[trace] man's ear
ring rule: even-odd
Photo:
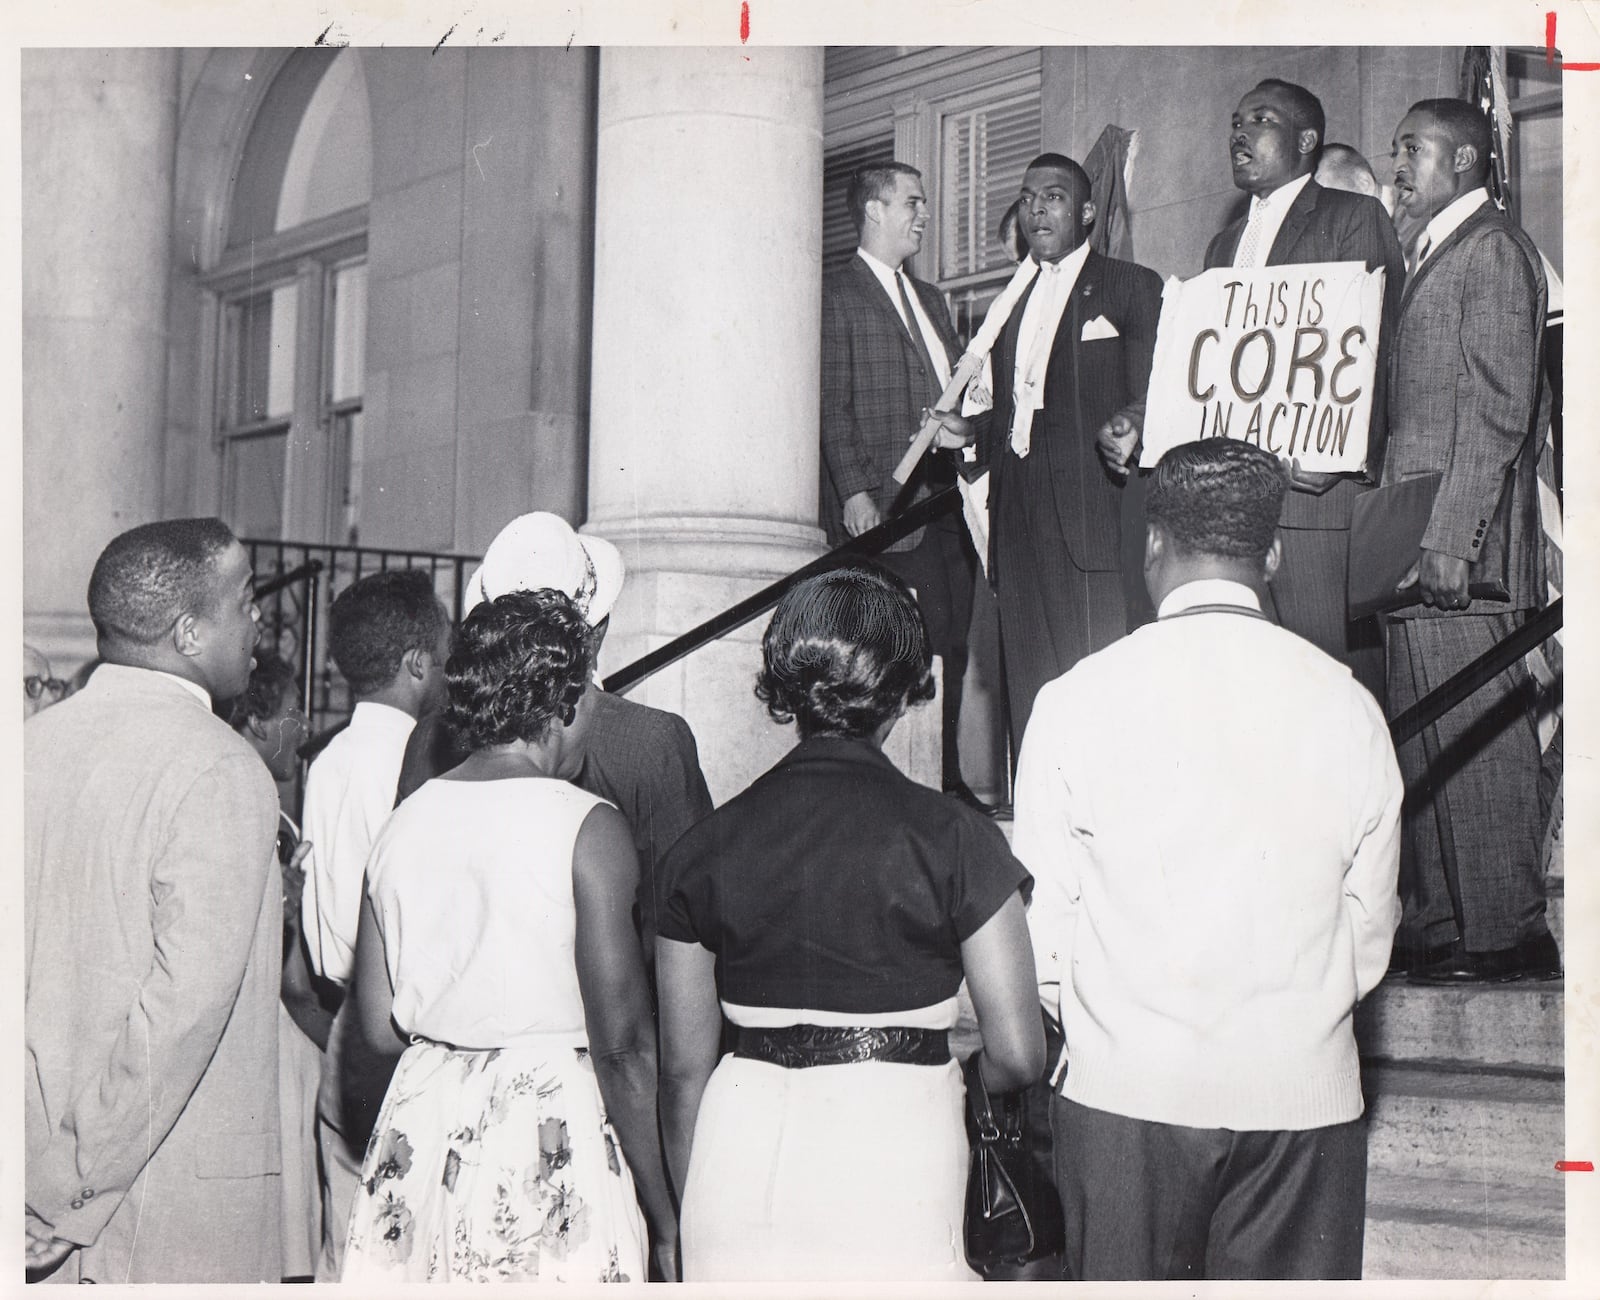
[[[402,653],[401,666],[410,677],[420,680],[426,677],[432,661],[431,652],[423,648],[414,647]]]
[[[1469,172],[1475,168],[1479,160],[1479,155],[1475,146],[1464,142],[1456,147],[1453,157],[1453,171],[1457,173]]]
[[[1156,523],[1147,523],[1145,539],[1143,569],[1147,574],[1163,556],[1166,544],[1166,540]]]
[[[185,657],[194,657],[201,652],[203,639],[199,627],[199,620],[193,612],[185,612],[176,621],[171,634],[175,648],[179,654]]]
[[[1086,200],[1082,205],[1081,214],[1081,226],[1085,229],[1091,228],[1094,224],[1097,213],[1094,203],[1090,200]]]
[[[1263,565],[1263,579],[1270,581],[1276,573],[1280,565],[1282,552],[1281,537],[1275,536],[1264,558]]]
[[[246,719],[246,728],[251,735],[263,741],[267,740],[267,724],[265,719],[250,717]]]
[[[1306,128],[1297,133],[1297,152],[1302,155],[1309,155],[1315,152],[1320,142],[1318,132],[1312,128]]]

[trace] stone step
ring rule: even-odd
[[[1560,1188],[1562,1176],[1553,1167],[1564,1151],[1564,1079],[1559,1072],[1543,1069],[1466,1066],[1451,1062],[1368,1062],[1363,1067],[1363,1088],[1369,1120],[1369,1168],[1401,1176],[1464,1177],[1518,1196],[1530,1190]]]
[[[1517,1190],[1512,1196],[1484,1180],[1425,1176],[1372,1169],[1368,1179],[1363,1278],[1367,1280],[1414,1278],[1518,1278],[1557,1279],[1565,1277],[1564,1189],[1558,1180]]]
[[[1563,982],[1466,985],[1457,987],[1423,987],[1410,985],[1402,978],[1389,978],[1357,1008],[1355,1026],[1362,1057],[1389,1060],[1452,1060],[1463,1063],[1534,1066],[1560,1070],[1564,1063],[1562,1006]]]

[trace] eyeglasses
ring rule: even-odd
[[[69,682],[58,678],[35,675],[28,675],[23,678],[24,688],[28,697],[36,700],[47,694],[57,699],[63,698],[69,687]]]

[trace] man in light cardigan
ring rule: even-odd
[[[1400,911],[1396,888],[1402,784],[1383,715],[1345,665],[1261,615],[1260,593],[1279,561],[1275,530],[1288,480],[1276,458],[1244,442],[1216,438],[1172,449],[1151,477],[1144,571],[1159,617],[1042,688],[1018,763],[1014,850],[1036,879],[1029,916],[1043,1003],[1061,1019],[1067,1049],[1053,1104],[1058,1185],[1067,1219],[1067,1277],[1083,1279],[1360,1278],[1365,1201],[1366,1143],[1353,1008],[1383,977]]]

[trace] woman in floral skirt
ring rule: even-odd
[[[343,1280],[644,1281],[652,1243],[659,1276],[674,1277],[676,1231],[656,1128],[656,1043],[642,956],[630,913],[639,871],[628,828],[615,807],[567,783],[581,764],[589,717],[590,633],[578,609],[559,592],[509,594],[470,612],[448,666],[448,721],[473,750],[460,766],[422,786],[393,813],[373,846],[358,940],[355,994],[364,1033],[377,1048],[404,1049],[369,1145],[349,1228]]]

